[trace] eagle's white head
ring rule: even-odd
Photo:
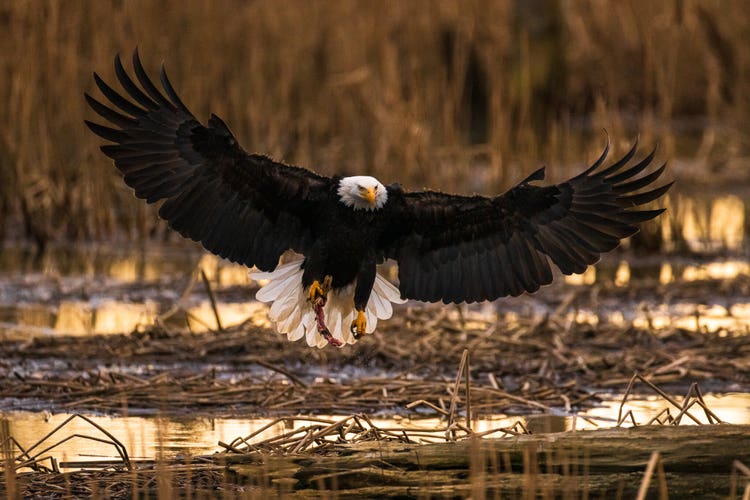
[[[339,183],[338,192],[340,200],[343,204],[356,210],[360,209],[371,210],[381,209],[386,203],[388,195],[386,188],[376,178],[369,176],[352,176],[342,178]]]

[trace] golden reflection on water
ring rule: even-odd
[[[152,301],[146,301],[142,303],[130,303],[113,300],[104,300],[95,304],[79,301],[62,301],[59,306],[53,328],[56,331],[74,335],[107,334],[130,332],[143,325],[151,325],[158,312],[158,305]]]
[[[750,424],[750,393],[729,393],[727,394],[713,394],[703,395],[703,399],[707,407],[724,422],[737,425],[745,425]],[[660,397],[655,396],[642,399],[628,400],[623,408],[623,413],[631,410],[638,425],[643,425],[666,409],[669,409],[671,415],[676,416],[680,411]],[[615,425],[618,415],[621,401],[621,397],[605,400],[603,405],[587,410],[584,415],[593,419],[602,427],[610,427]],[[703,424],[708,424],[709,422],[703,410],[699,406],[695,405],[688,411]],[[679,425],[699,425],[689,418],[683,417]],[[590,423],[578,419],[581,424],[577,429],[592,428]],[[631,428],[632,422],[628,419],[622,426]],[[682,404],[682,397],[674,398],[678,403]],[[609,426],[605,424],[611,422]]]
[[[581,286],[586,285],[592,285],[596,282],[597,272],[597,268],[594,266],[588,266],[584,273],[580,274],[575,274],[563,277],[566,283],[572,285],[577,285]]]
[[[200,418],[192,419],[153,417],[119,417],[93,416],[89,417],[109,432],[125,446],[131,459],[153,459],[159,456],[167,457],[204,455],[222,450],[218,441],[228,443],[239,437],[245,437],[274,421],[267,418]],[[599,406],[576,415],[547,415],[511,416],[499,415],[474,420],[471,426],[474,432],[484,432],[508,428],[519,422],[533,433],[559,432],[615,427],[621,398],[612,396]],[[25,447],[29,447],[68,418],[68,414],[53,415],[28,412],[13,412],[0,415],[10,421],[10,433]],[[93,461],[119,458],[112,445],[76,437],[48,453],[61,461]],[[724,395],[705,395],[704,400],[708,408],[723,421],[734,424],[750,424],[750,394],[733,393]],[[395,416],[370,418],[374,425],[382,429],[391,428],[430,431],[446,428],[446,420],[437,418],[413,418]],[[670,405],[662,399],[649,397],[645,399],[628,400],[623,410],[631,410],[638,424],[644,424]],[[104,438],[100,432],[81,419],[74,419],[60,431],[44,442],[44,447],[55,443],[72,434]],[[305,417],[292,417],[273,425],[253,438],[253,443],[312,424]],[[702,410],[695,406],[690,412],[703,423],[708,423]],[[317,418],[332,420],[343,419],[343,415],[322,415]],[[680,425],[696,425],[692,420],[684,417]],[[439,441],[443,436],[436,432],[434,441]],[[489,435],[503,437],[501,431]],[[675,415],[679,412],[670,407],[671,414]],[[629,427],[633,424],[628,420],[623,427]],[[433,438],[422,438],[429,441]]]
[[[56,306],[41,307],[31,304],[23,304],[17,307],[15,317],[16,323],[47,332],[51,331],[73,335],[108,334],[125,333],[152,326],[161,312],[157,302],[150,300],[131,302],[105,298],[88,301],[76,300],[63,300]],[[136,254],[111,260],[102,274],[124,283],[159,280],[163,271],[162,261],[149,262]],[[205,254],[200,258],[199,265],[210,281],[212,287],[246,286],[251,284],[247,268],[241,265],[229,263],[211,254]],[[184,319],[181,326],[187,325],[192,332],[201,332],[218,329],[215,313],[209,301],[203,300],[184,307]],[[229,327],[240,324],[258,315],[262,305],[252,301],[247,303],[225,302],[216,303],[222,326]]]
[[[678,279],[687,282],[706,280],[727,280],[736,278],[740,276],[750,275],[750,262],[742,260],[733,259],[695,264],[677,265],[670,262],[663,262],[658,268],[645,277],[646,279],[657,278],[660,284],[668,284]],[[628,286],[633,278],[634,268],[628,261],[623,260],[619,262],[614,274],[613,282],[616,286],[623,287]],[[566,284],[582,286],[595,284],[597,280],[597,267],[590,265],[582,275],[572,275],[564,277]]]
[[[43,335],[58,333],[73,335],[108,334],[126,333],[147,328],[153,325],[165,307],[150,299],[135,302],[123,301],[105,297],[93,298],[89,300],[62,300],[57,304],[23,303],[0,307],[0,337]],[[687,329],[716,331],[721,328],[733,328],[742,331],[750,327],[750,305],[741,303],[714,305],[708,305],[693,301],[689,303],[663,303],[657,301],[647,304],[632,303],[631,311],[579,308],[569,313],[569,320],[597,325],[601,320],[620,325],[630,321],[637,327],[678,327]],[[659,283],[665,285],[674,281],[727,280],[750,274],[750,263],[742,260],[729,260],[695,264],[681,264],[666,262],[652,270],[633,267],[625,260],[619,262],[610,278],[616,287],[626,287],[634,280],[658,278]],[[258,326],[269,326],[266,306],[253,300],[243,302],[218,301],[217,308],[223,327],[230,327],[249,321]],[[216,331],[218,327],[215,314],[208,299],[193,299],[180,305],[184,311],[169,320],[177,328],[187,327],[194,332]],[[244,266],[224,265],[212,255],[204,258],[210,277],[220,283],[216,286],[231,286],[249,280]],[[592,265],[583,275],[566,277],[567,282],[586,287],[596,282],[597,270]],[[483,320],[495,321],[496,317],[492,305],[484,304],[479,312]],[[607,273],[601,272],[601,279],[606,279]]]
[[[149,281],[158,280],[163,271],[160,263],[133,257],[114,260],[104,274],[119,281],[131,283],[141,281]],[[95,275],[96,271],[92,268],[89,275]]]
[[[746,261],[735,261],[712,262],[696,266],[687,266],[682,273],[682,279],[686,281],[695,281],[713,279],[721,280],[728,279],[733,279],[741,275],[750,275],[750,263]]]
[[[681,304],[669,305],[663,304],[651,307],[642,307],[630,313],[625,313],[621,310],[597,311],[581,308],[567,314],[566,318],[570,321],[595,326],[603,322],[619,326],[625,326],[631,323],[635,328],[661,330],[669,328],[680,328],[688,331],[709,332],[722,332],[726,335],[733,333],[745,334],[750,331],[750,303],[735,304],[728,308],[721,305]]]
[[[107,299],[94,303],[82,301],[63,300],[56,306],[48,306],[36,304],[23,304],[0,310],[3,320],[0,324],[0,338],[10,338],[20,335],[27,337],[34,335],[64,334],[71,335],[114,334],[126,333],[147,328],[153,325],[160,313],[160,308],[155,302],[148,300],[141,303],[133,303]],[[235,326],[250,320],[257,324],[268,324],[265,320],[266,305],[253,301],[247,302],[217,302],[217,309],[223,328]],[[193,332],[217,331],[218,327],[213,307],[207,299],[185,307],[178,319],[174,317],[169,320],[181,328],[187,327]]]
[[[621,261],[615,273],[615,277],[614,282],[616,286],[622,287],[627,286],[630,280],[631,273],[630,272],[630,267],[626,261]]]
[[[633,304],[629,311],[622,308],[613,310],[603,307],[593,310],[585,307],[577,308],[567,314],[567,320],[595,325],[603,321],[622,326],[631,322],[635,327],[647,329],[680,328],[692,331],[708,331],[713,332],[724,330],[739,332],[750,332],[750,303],[740,302],[732,304],[711,304],[710,296],[706,296],[705,301],[674,302],[670,303],[656,301],[646,304]],[[727,260],[696,264],[680,265],[668,262],[663,263],[650,275],[657,277],[660,285],[666,285],[677,280],[687,282],[711,280],[729,280],[744,276],[750,276],[750,262],[742,260]],[[621,261],[617,267],[613,281],[616,286],[624,287],[629,285],[634,274],[633,267],[626,261]],[[565,277],[569,284],[583,285],[590,280],[579,276]],[[505,318],[512,319],[512,313]]]
[[[671,263],[663,263],[660,269],[659,276],[659,283],[665,285],[670,283],[675,280],[674,274]]]
[[[750,208],[742,197],[732,194],[725,194],[712,197],[699,197],[680,194],[668,196],[666,203],[667,212],[658,219],[662,237],[667,250],[698,252],[740,252],[746,247],[746,213]],[[704,279],[726,279],[735,277],[741,274],[750,274],[750,264],[743,261],[731,261],[695,266],[689,266],[682,272],[682,279],[689,281]],[[566,283],[574,285],[591,285],[597,281],[596,267],[590,265],[582,275],[565,276]],[[617,269],[613,282],[618,286],[626,286],[630,280],[630,266],[624,260]],[[672,282],[677,276],[673,275],[671,264],[665,263],[660,270],[659,278],[661,284]]]
[[[230,263],[214,255],[206,253],[201,258],[199,265],[210,281],[215,284],[221,287],[228,286],[245,286],[249,285],[253,282],[249,277],[249,271],[247,267],[243,265]]]
[[[265,318],[267,311],[267,305],[254,301],[239,303],[217,303],[217,308],[223,328],[241,324],[249,320],[256,324],[260,322],[264,324],[271,324],[266,321],[265,322],[260,318]],[[198,305],[187,309],[187,320],[190,330],[194,332],[216,331],[218,327],[216,320],[216,316],[210,302],[204,301]]]
[[[165,271],[163,261],[155,259],[146,259],[142,256],[130,255],[114,260],[101,274],[126,283],[135,283],[145,281],[157,281],[163,277]],[[249,272],[246,266],[229,262],[209,253],[204,252],[194,267],[201,268],[213,285],[222,287],[227,286],[245,286],[253,283],[248,276]]]
[[[271,419],[212,419],[208,418],[186,419],[172,419],[160,417],[122,417],[88,416],[94,421],[108,431],[125,446],[131,459],[152,459],[158,456],[195,455],[208,454],[218,450],[218,441],[229,442],[237,436],[248,434],[271,422]],[[10,425],[10,434],[25,447],[31,446],[66,420],[70,414],[46,415],[42,413],[16,412],[4,415],[0,411],[0,417],[8,418]],[[119,456],[112,445],[83,438],[76,438],[55,448],[50,454],[56,458],[69,461],[107,459],[115,459]],[[76,434],[107,439],[102,433],[82,419],[74,419],[35,449],[40,450],[61,440],[70,435]],[[283,432],[284,425],[278,425],[268,430],[270,434]]]
[[[667,205],[669,216],[661,218],[663,237],[668,241],[684,241],[691,251],[709,251],[724,250],[735,251],[741,249],[745,239],[745,224],[746,202],[740,197],[733,194],[726,194],[710,198],[679,195],[670,198]]]
[[[167,278],[182,277],[188,275],[200,265],[215,285],[221,286],[246,285],[250,283],[247,267],[223,260],[196,247],[183,245],[177,246],[153,245],[147,249],[139,248],[122,248],[114,246],[92,247],[53,247],[38,259],[30,252],[22,248],[13,247],[5,248],[0,253],[0,275],[42,275],[57,279],[64,277],[80,277],[112,280],[121,284],[126,283],[159,282]]]
[[[230,263],[206,252],[188,251],[181,247],[163,250],[105,249],[66,249],[45,256],[40,268],[34,268],[53,280],[38,285],[49,288],[49,293],[35,303],[16,301],[0,306],[0,336],[61,333],[77,335],[125,333],[151,326],[165,307],[147,299],[128,301],[110,297],[107,291],[89,290],[90,284],[102,279],[124,284],[159,283],[166,279],[168,290],[180,292],[174,281],[175,277],[186,277],[199,268],[203,270],[214,288],[252,285],[246,266]],[[746,244],[745,233],[747,204],[742,197],[732,194],[704,197],[674,194],[666,202],[668,211],[659,219],[663,237],[674,247],[681,245],[696,251],[741,250]],[[613,268],[589,266],[583,274],[564,277],[569,285],[588,286],[605,280],[619,287],[627,287],[636,279],[653,279],[664,285],[677,281],[726,280],[750,274],[750,262],[737,259],[687,265],[674,261],[650,268],[635,267],[623,260]],[[640,311],[635,316],[636,326],[674,326],[712,329],[750,325],[750,317],[744,309],[721,311],[696,304],[678,309],[657,303],[646,312]],[[228,327],[250,320],[259,325],[268,325],[262,305],[249,301],[245,303],[219,302],[218,307],[222,325]],[[215,315],[208,300],[192,301],[185,309],[178,326],[197,332],[218,329]],[[56,305],[49,300],[61,286],[57,281],[62,276],[74,276],[74,285],[93,298],[89,300],[61,299]],[[0,258],[0,268],[5,272],[30,272],[21,251],[4,251]],[[585,311],[576,312],[575,321],[598,322],[600,316]],[[628,314],[614,313],[603,317],[607,321],[626,322]],[[395,265],[385,269],[395,274]],[[27,286],[38,286],[33,280]]]

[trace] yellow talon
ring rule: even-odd
[[[308,302],[315,303],[319,299],[323,297],[324,295],[322,287],[316,279],[309,288],[308,293]]]
[[[355,338],[358,338],[366,334],[366,317],[364,311],[358,311],[356,319],[352,322],[351,326],[351,330]]]
[[[308,293],[308,301],[315,305],[324,305],[325,303],[327,293],[330,291],[332,282],[332,276],[326,276],[323,281],[322,285],[318,280],[314,280],[314,281],[309,288]]]

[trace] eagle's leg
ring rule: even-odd
[[[354,296],[354,306],[358,316],[351,322],[350,330],[355,339],[359,339],[366,334],[367,323],[365,313],[375,280],[376,274],[376,263],[373,257],[364,261],[357,275]]]
[[[332,277],[329,275],[324,278],[322,285],[318,280],[314,280],[308,290],[308,301],[315,306],[320,303],[323,307],[327,300],[327,294],[331,289],[332,281]]]
[[[318,332],[332,345],[340,348],[343,344],[341,341],[332,336],[326,325],[325,320],[324,307],[327,300],[327,295],[332,286],[332,277],[329,275],[324,278],[322,285],[316,279],[309,288],[308,295],[308,299],[311,303],[315,314]]]
[[[356,340],[363,336],[366,332],[366,318],[365,314],[363,310],[357,310],[357,316],[352,323],[350,328],[353,335]]]

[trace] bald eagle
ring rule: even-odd
[[[85,121],[94,133],[113,144],[101,146],[138,197],[150,203],[162,201],[158,214],[183,236],[202,243],[206,249],[226,259],[261,270],[252,276],[267,283],[257,293],[258,300],[272,303],[269,314],[278,331],[294,341],[305,337],[309,346],[344,345],[374,331],[377,321],[392,316],[392,304],[412,300],[451,303],[485,301],[534,291],[553,280],[550,260],[566,275],[581,272],[638,230],[637,224],[657,217],[664,209],[645,210],[637,208],[662,196],[672,183],[652,187],[666,165],[640,176],[652,162],[654,152],[632,165],[637,144],[615,163],[603,168],[610,144],[590,167],[564,183],[545,186],[531,184],[544,178],[543,167],[503,194],[494,197],[453,195],[434,191],[408,192],[395,183],[387,186],[370,176],[326,177],[303,168],[282,164],[262,155],[246,153],[222,119],[212,114],[206,125],[201,124],[179,98],[161,65],[161,91],[143,69],[136,49],[132,63],[138,86],[125,70],[118,55],[114,62],[115,74],[129,100],[94,73],[95,84],[110,103],[105,104],[85,93],[87,103],[109,126]],[[390,258],[398,264],[398,289],[377,273],[376,265]],[[303,258],[280,264],[281,255],[291,249]]]

